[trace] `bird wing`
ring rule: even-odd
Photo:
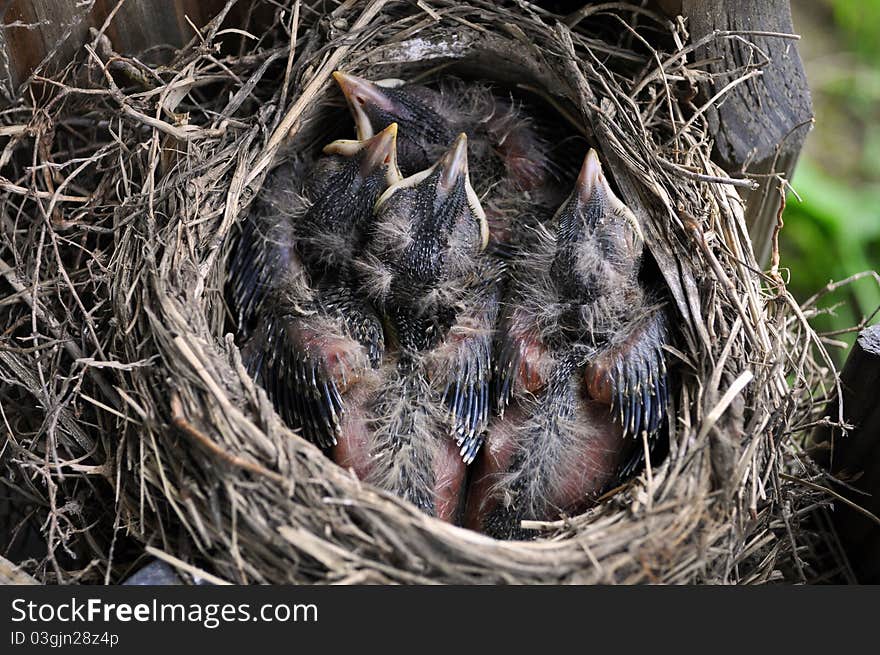
[[[654,306],[645,318],[632,326],[625,338],[626,350],[618,355],[612,380],[614,385],[614,407],[627,434],[635,436],[646,430],[649,437],[656,433],[665,417],[668,403],[668,379],[663,348],[668,338],[668,318],[662,306]]]
[[[384,333],[381,320],[374,308],[353,289],[351,282],[339,281],[331,284],[324,282],[319,286],[318,294],[322,310],[326,315],[339,317],[344,323],[347,333],[365,348],[371,367],[376,368],[380,365],[385,349]]]
[[[227,276],[226,291],[239,336],[248,337],[255,327],[270,295],[281,279],[285,278],[292,269],[302,268],[294,250],[293,228],[289,222],[283,220],[273,221],[259,211],[248,216],[243,222],[240,233],[233,245]]]
[[[258,214],[247,218],[233,250],[227,282],[227,293],[244,346],[244,363],[251,374],[260,382],[276,409],[287,424],[301,430],[305,438],[324,448],[336,444],[344,411],[343,392],[362,373],[365,367],[378,365],[384,349],[381,323],[369,306],[359,300],[345,282],[325,282],[313,289],[295,251],[292,222]]]
[[[353,335],[341,313],[332,308],[313,313],[300,312],[279,306],[276,311],[267,312],[254,334],[245,363],[251,373],[258,379],[284,421],[291,426],[300,429],[304,437],[325,449],[336,444],[346,409],[345,392],[356,383],[371,366],[370,347],[381,356],[382,344],[365,345]],[[366,334],[382,333],[376,315],[370,316],[364,309],[362,323]],[[321,299],[319,294],[315,302],[320,305]]]
[[[647,310],[642,318],[634,322],[608,346],[598,354],[591,364],[602,368],[609,384],[612,408],[626,435],[639,437],[645,432],[652,449],[657,443],[657,437],[668,412],[669,396],[669,379],[663,347],[669,340],[669,319],[665,305],[654,305]],[[630,475],[644,460],[644,448],[637,448],[632,458],[621,466],[621,476]]]
[[[304,174],[302,161],[295,159],[279,165],[264,186],[264,195],[241,223],[239,235],[233,241],[227,273],[226,296],[235,321],[238,335],[244,339],[252,333],[273,293],[282,281],[295,277],[305,279],[303,265],[295,249],[295,224],[309,204],[300,192]]]
[[[304,436],[321,447],[329,447],[335,443],[343,405],[337,383],[326,375],[319,346],[307,347],[306,336],[311,332],[309,323],[317,318],[319,302],[312,291],[295,249],[294,225],[286,216],[277,214],[262,206],[245,219],[232,251],[226,287],[238,334],[242,340],[245,366],[264,389],[285,423],[301,430]]]
[[[345,410],[344,393],[368,368],[378,366],[384,350],[382,325],[372,308],[355,293],[345,271],[329,274],[308,270],[300,256],[302,220],[312,204],[307,198],[315,194],[308,191],[317,172],[305,179],[302,161],[294,160],[279,167],[268,184],[266,197],[255,211],[246,217],[233,249],[228,272],[227,293],[240,336],[244,342],[245,363],[249,371],[261,383],[285,423],[301,430],[304,437],[324,448],[334,445],[338,439]]]
[[[487,258],[470,281],[466,304],[458,313],[444,340],[429,355],[429,364],[435,385],[442,390],[441,397],[449,411],[452,435],[465,463],[471,463],[482,445],[489,418],[492,350],[500,297],[500,282],[504,267],[499,260]]]

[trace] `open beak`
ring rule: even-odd
[[[451,148],[442,156],[437,165],[440,171],[440,175],[437,186],[440,193],[447,194],[454,188],[463,177],[468,178],[467,141],[467,134],[461,133],[456,139]]]
[[[333,75],[345,97],[355,121],[358,139],[364,140],[374,136],[374,128],[367,113],[370,108],[378,109],[390,114],[394,111],[394,103],[381,86],[368,80],[336,70]]]
[[[400,181],[401,177],[397,164],[397,139],[398,127],[397,123],[393,123],[375,135],[365,140],[337,140],[327,145],[322,151],[326,154],[335,154],[352,157],[363,151],[363,157],[361,161],[360,170],[362,176],[367,177],[376,169],[386,167],[386,181],[389,186]]]
[[[377,168],[387,167],[389,185],[395,183],[401,179],[397,164],[397,139],[398,127],[397,123],[392,123],[366,142],[365,156],[361,165],[361,170],[364,175]]]

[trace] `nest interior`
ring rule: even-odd
[[[118,581],[135,566],[145,551],[208,579],[247,583],[381,582],[518,583],[547,582],[755,582],[811,579],[809,511],[827,499],[804,482],[814,473],[796,437],[833,383],[833,366],[777,273],[764,275],[755,261],[736,188],[752,181],[730,178],[711,161],[712,139],[700,83],[706,80],[683,22],[628,3],[607,3],[564,16],[525,2],[349,2],[255,3],[248,23],[230,31],[223,22],[235,0],[190,43],[164,62],[118,54],[99,31],[76,63],[52,76],[39,76],[2,118],[12,137],[2,154],[2,214],[4,295],[0,355],[5,430],[3,482],[26,512],[14,535],[28,522],[37,525],[42,545],[28,566],[43,581]],[[367,77],[407,77],[444,70],[517,88],[542,100],[598,149],[625,201],[638,217],[672,300],[681,339],[669,352],[679,371],[680,387],[669,423],[669,453],[582,515],[533,526],[542,537],[529,543],[502,542],[431,519],[401,500],[361,483],[284,425],[244,368],[230,329],[222,291],[230,240],[266,177],[292,143],[318,143],[329,130],[326,110],[344,112],[330,74],[339,68]],[[751,74],[753,65],[731,66],[730,80]]]

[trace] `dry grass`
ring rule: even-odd
[[[256,3],[254,35],[222,30],[219,18],[164,66],[122,56],[98,33],[78,64],[51,80],[38,77],[31,91],[2,115],[2,133],[10,138],[0,158],[3,298],[0,302],[3,456],[2,480],[32,511],[49,553],[28,566],[43,581],[114,581],[132,565],[131,541],[149,546],[151,552],[233,583],[373,582],[571,582],[754,583],[777,579],[812,581],[828,573],[816,569],[818,539],[804,520],[828,502],[797,435],[816,421],[837,377],[820,341],[774,271],[762,275],[755,261],[736,188],[753,182],[730,178],[710,161],[711,139],[701,103],[692,91],[707,75],[693,60],[684,25],[625,3],[610,3],[564,20],[528,4],[438,0],[420,4],[374,0],[341,2],[326,16],[305,2],[282,14],[275,3]],[[303,148],[321,137],[321,113],[339,101],[329,76],[337,67],[369,76],[418,76],[447,63],[460,73],[519,84],[548,98],[597,148],[645,229],[648,243],[675,301],[682,338],[669,357],[676,361],[682,384],[670,428],[670,454],[583,515],[536,526],[544,537],[532,543],[502,543],[431,519],[398,499],[361,484],[284,426],[244,370],[231,336],[226,334],[222,289],[229,238],[279,154],[293,141]],[[749,67],[730,71],[729,84],[746,82],[756,71]],[[712,37],[749,40],[747,33]]]

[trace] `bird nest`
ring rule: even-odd
[[[501,583],[574,582],[754,582],[811,577],[801,547],[809,542],[804,513],[825,498],[801,482],[811,475],[795,433],[808,422],[834,371],[817,354],[818,340],[777,274],[763,275],[755,260],[736,187],[752,182],[729,177],[711,161],[712,135],[697,88],[709,75],[694,63],[684,23],[633,5],[611,2],[564,18],[529,3],[372,1],[326,4],[255,2],[246,25],[223,24],[233,2],[189,44],[161,62],[119,55],[103,32],[95,31],[79,62],[51,78],[41,75],[3,118],[11,141],[0,164],[15,173],[3,181],[3,344],[0,348],[4,425],[9,434],[3,478],[38,525],[49,554],[29,567],[43,580],[119,580],[145,550],[205,578],[247,583],[391,582]],[[540,537],[528,542],[502,542],[431,518],[403,500],[364,484],[286,426],[246,370],[232,334],[223,291],[231,239],[273,166],[291,145],[317,142],[342,101],[330,75],[340,68],[368,78],[424,76],[443,67],[461,77],[493,81],[537,98],[599,151],[608,173],[639,220],[668,294],[680,336],[667,355],[678,371],[679,388],[670,411],[668,453],[578,516],[529,525]]]

